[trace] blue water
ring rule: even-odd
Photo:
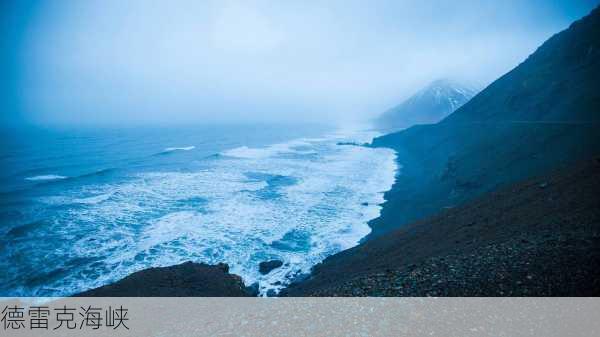
[[[249,285],[258,282],[262,295],[271,290],[277,292],[299,273],[304,273],[327,256],[354,245],[370,231],[366,221],[378,216],[383,192],[392,186],[395,168],[393,151],[337,143],[369,141],[376,134],[358,129],[336,130],[315,126],[258,125],[252,126],[209,126],[165,128],[57,129],[53,130],[23,129],[3,132],[1,143],[0,212],[0,296],[55,296],[68,295],[117,280],[135,271],[154,266],[165,266],[190,261],[210,263],[224,262]],[[268,259],[283,259],[284,266],[266,275],[258,274],[258,263]]]

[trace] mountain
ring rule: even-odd
[[[447,79],[441,79],[433,82],[409,98],[399,105],[387,111],[376,120],[377,127],[383,130],[394,130],[403,129],[418,124],[429,124],[438,122],[470,100],[477,92],[476,88]]]
[[[600,153],[600,138],[597,131],[600,124],[600,92],[599,88],[600,70],[600,10],[597,8],[586,17],[573,23],[569,28],[551,37],[521,64],[488,86],[459,109],[437,124],[416,126],[377,138],[371,144],[376,147],[389,147],[395,149],[401,169],[394,187],[386,195],[387,201],[380,217],[371,222],[374,236],[466,201],[505,184],[529,177],[559,166],[564,166]]]
[[[550,38],[522,63],[490,85],[438,124],[416,126],[374,139],[372,146],[394,148],[400,168],[393,188],[386,194],[380,217],[370,222],[372,234],[358,246],[327,258],[314,268],[310,276],[287,290],[291,296],[400,295],[504,296],[509,295],[598,295],[600,287],[595,274],[600,265],[599,235],[600,221],[598,190],[600,185],[600,85],[600,6],[563,31]]]

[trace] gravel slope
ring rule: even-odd
[[[511,185],[461,206],[450,209],[423,221],[417,222],[326,259],[323,263],[315,267],[310,277],[289,287],[283,295],[291,296],[600,296],[600,279],[596,276],[600,267],[600,158],[573,167]]]

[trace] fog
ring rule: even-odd
[[[371,118],[399,102],[432,80],[447,77],[483,86],[515,66],[530,54],[545,40],[591,10],[597,1],[325,1],[59,1],[2,3],[2,65],[4,77],[2,99],[3,123],[24,122],[39,124],[91,124],[289,122],[349,123]]]

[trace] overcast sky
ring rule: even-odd
[[[2,93],[3,123],[22,120],[40,124],[69,123],[104,124],[144,123],[282,122],[346,122],[369,118],[396,104],[432,80],[447,77],[484,85],[516,66],[548,38],[588,12],[597,4],[598,0],[480,1],[185,1],[63,1],[1,2]]]

